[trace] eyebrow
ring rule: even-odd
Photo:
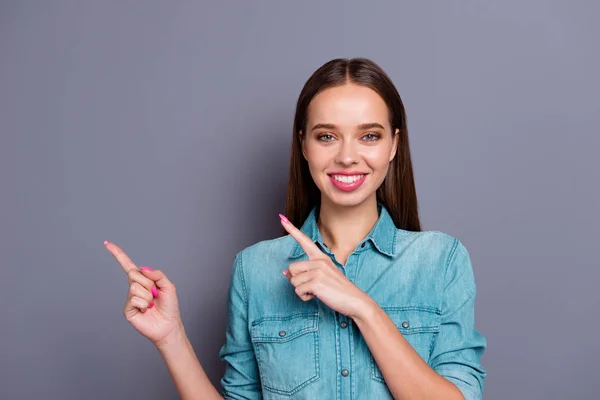
[[[375,122],[371,122],[373,123],[366,123],[358,125],[358,128],[362,130],[377,128],[384,130],[386,129],[380,124]],[[313,131],[317,129],[329,129],[333,130],[337,129],[337,126],[333,124],[318,123],[312,127],[311,131]]]

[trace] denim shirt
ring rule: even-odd
[[[228,297],[228,322],[225,342],[218,355],[225,363],[225,373],[221,380],[222,394],[226,399],[394,399],[359,329],[353,320],[327,306],[316,297],[306,302],[298,297],[293,286],[282,272],[290,263],[309,259],[303,250],[289,234],[277,239],[262,241],[241,251],[235,257]],[[476,288],[469,253],[459,240],[441,232],[414,232],[397,229],[385,207],[378,205],[379,218],[372,230],[348,257],[345,265],[341,265],[323,242],[313,209],[301,228],[322,250],[348,279],[369,296],[384,310],[413,348],[432,369],[457,386],[467,400],[481,399],[486,374],[479,361],[487,345],[486,339],[474,328],[474,303]]]

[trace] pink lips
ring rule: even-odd
[[[339,172],[341,173],[330,174],[329,176],[330,180],[335,187],[340,190],[348,192],[353,191],[359,188],[364,182],[367,176],[366,174],[356,173],[349,173]],[[334,178],[334,175],[344,175],[348,176],[357,175],[363,175],[363,177],[355,181],[350,183],[346,183],[339,181]]]

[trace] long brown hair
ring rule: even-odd
[[[391,80],[383,70],[371,60],[363,58],[352,59],[335,59],[328,62],[315,71],[305,84],[298,98],[294,120],[290,169],[285,208],[285,215],[296,226],[300,227],[313,207],[320,205],[320,193],[310,174],[307,161],[303,157],[300,131],[306,132],[307,110],[310,102],[318,94],[326,89],[351,83],[360,85],[370,88],[379,94],[387,105],[392,134],[398,129],[399,140],[396,154],[390,165],[388,172],[382,184],[377,190],[377,200],[386,207],[397,228],[412,231],[421,231],[419,212],[410,153],[404,106],[397,90]]]

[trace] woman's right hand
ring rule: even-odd
[[[123,312],[127,320],[144,336],[157,345],[171,334],[176,334],[178,329],[183,329],[176,293],[175,285],[169,281],[165,274],[159,270],[153,270],[147,267],[138,268],[120,247],[111,242],[105,242],[105,247],[117,260],[128,277],[129,290]]]

